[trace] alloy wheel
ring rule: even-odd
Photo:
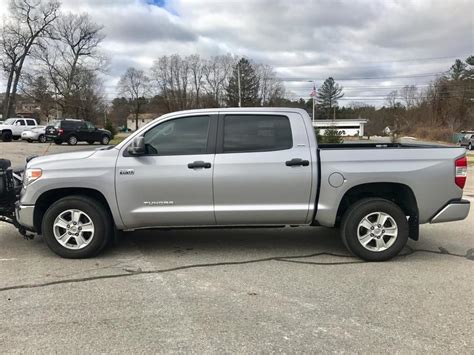
[[[386,213],[382,212],[374,212],[365,216],[358,225],[357,233],[358,239],[361,245],[368,250],[375,252],[381,252],[390,248],[396,240],[398,236],[398,227],[393,217]]]
[[[94,224],[91,218],[87,214],[80,210],[76,209],[70,209],[61,213],[55,220],[53,226],[53,232],[55,237],[59,244],[68,249],[76,250],[81,249],[90,244],[94,236],[95,230]]]

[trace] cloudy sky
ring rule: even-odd
[[[474,3],[470,0],[409,1],[405,0],[292,0],[79,0],[62,0],[64,12],[88,12],[98,23],[103,24],[106,37],[102,49],[110,59],[110,70],[104,82],[109,98],[114,96],[117,79],[130,66],[148,69],[157,56],[176,53],[185,55],[195,53],[205,56],[230,53],[273,65],[294,98],[301,97],[308,98],[312,85],[308,80],[315,80],[318,87],[327,76],[332,76],[345,87],[345,98],[341,105],[355,101],[381,105],[387,92],[407,84],[417,84],[423,87],[438,74],[448,69],[455,58],[463,58],[474,53]],[[0,0],[0,13],[6,17],[7,0]]]

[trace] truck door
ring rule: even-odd
[[[221,114],[219,120],[217,146],[214,170],[214,194],[216,221],[218,225],[235,225],[294,224],[305,223],[309,209],[312,181],[312,162],[307,134],[302,115],[295,113],[250,114],[237,112]]]
[[[136,228],[166,226],[210,226],[215,225],[212,184],[215,152],[215,142],[217,127],[217,115],[201,115],[173,118],[160,122],[144,133],[146,155],[136,157],[127,154],[127,146],[120,152],[116,169],[116,194],[122,219],[127,228]]]

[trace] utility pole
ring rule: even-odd
[[[240,60],[237,64],[238,68],[238,92],[239,98],[238,105],[240,108],[242,104],[241,99],[241,86],[240,69]]]
[[[314,125],[315,117],[315,113],[316,99],[315,101],[316,93],[316,89],[315,82],[314,80],[310,81],[308,79],[308,82],[312,82],[313,84],[313,88],[310,94],[310,95],[312,98],[312,117],[313,127]]]

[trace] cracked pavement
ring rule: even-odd
[[[472,353],[474,334],[474,212],[467,219],[461,222],[421,226],[420,242],[410,241],[402,256],[386,263],[366,263],[348,255],[336,231],[322,228],[145,231],[126,234],[118,244],[96,258],[83,260],[64,260],[50,252],[42,238],[26,241],[10,225],[0,225],[0,353],[101,353],[151,353],[320,353],[335,352],[368,353],[396,352],[405,353]],[[474,192],[471,169],[469,191]]]

